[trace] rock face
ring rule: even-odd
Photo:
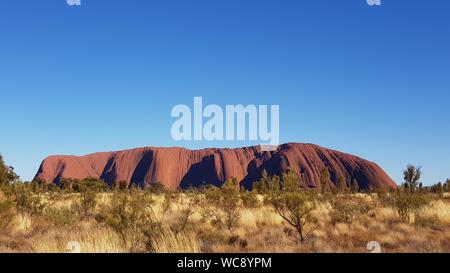
[[[360,188],[370,190],[381,187],[396,187],[394,181],[376,164],[355,156],[317,146],[312,144],[288,143],[279,146],[277,151],[263,152],[259,146],[231,149],[226,148],[216,149],[190,150],[183,148],[162,148],[148,147],[114,152],[96,153],[84,156],[52,156],[45,159],[42,163],[36,177],[50,183],[58,183],[64,178],[82,179],[89,177],[101,178],[109,184],[122,180],[141,186],[151,183],[162,183],[166,188],[174,189],[178,187],[185,188],[191,186],[198,186],[204,183],[208,184],[221,185],[227,178],[236,177],[244,187],[251,188],[254,181],[258,180],[264,169],[270,175],[279,175],[289,169],[295,170],[300,177],[300,187],[319,188],[322,169],[329,168],[332,183],[336,184],[340,176],[344,176],[349,186],[353,178],[357,180]]]

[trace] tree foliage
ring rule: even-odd
[[[0,186],[4,185],[3,186],[11,184],[20,181],[20,177],[16,174],[13,167],[5,165],[2,155],[0,153]]]
[[[302,191],[299,186],[299,180],[295,172],[291,170],[289,170],[283,175],[281,181],[278,176],[268,177],[264,177],[257,183],[259,183],[258,187],[262,189],[269,203],[278,214],[295,232],[297,241],[302,243],[306,240],[308,236],[315,228],[317,220],[312,213],[316,207],[316,196],[314,191]]]
[[[353,179],[351,185],[351,192],[354,194],[359,192],[359,185],[357,180],[355,179]]]
[[[204,218],[210,221],[210,223],[220,228],[225,228],[229,230],[233,229],[237,224],[240,218],[240,199],[239,184],[236,178],[229,178],[220,188],[212,186],[206,187],[203,191],[205,198],[202,203],[202,207],[203,209],[202,214]]]
[[[413,165],[409,164],[408,163],[406,170],[405,169],[403,173],[404,175],[405,186],[407,185],[410,191],[415,191],[417,187],[420,180],[422,174],[421,167],[417,167]]]
[[[398,189],[398,190],[382,196],[382,202],[386,205],[395,209],[398,213],[401,220],[409,224],[411,218],[411,214],[418,211],[428,204],[432,200],[427,194],[423,194],[418,192],[411,192],[407,190]]]

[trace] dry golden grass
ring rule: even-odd
[[[169,230],[152,240],[152,252],[159,253],[201,253],[201,248],[199,244],[197,236],[193,233],[175,233]]]
[[[326,202],[320,203],[314,213],[318,220],[316,227],[303,245],[294,241],[289,234],[289,228],[280,216],[273,211],[271,207],[265,205],[255,208],[242,208],[237,226],[231,230],[219,229],[203,219],[200,208],[196,207],[184,231],[178,233],[171,229],[178,223],[189,202],[188,196],[179,193],[172,201],[170,208],[164,218],[164,232],[152,237],[149,249],[143,251],[167,253],[180,252],[352,252],[367,252],[367,242],[374,241],[380,242],[383,252],[450,252],[450,200],[446,197],[434,201],[412,217],[411,223],[407,224],[400,221],[396,211],[390,208],[374,205],[369,212],[359,215],[353,222],[330,224],[330,204]],[[54,252],[61,253],[73,251],[69,242],[79,242],[79,252],[125,252],[129,251],[117,233],[105,224],[97,222],[93,217],[77,221],[72,225],[62,226],[42,215],[31,215],[24,213],[17,213],[7,230],[0,231],[0,252]],[[67,209],[80,198],[77,194],[68,194],[54,201],[50,195],[44,195],[43,199],[54,209]],[[152,209],[159,219],[163,210],[164,198],[162,194],[153,194]],[[111,200],[111,193],[98,194],[96,212],[102,206],[107,206]],[[374,203],[377,197],[373,195],[357,194],[349,198],[359,198]],[[0,192],[0,199],[5,197]]]

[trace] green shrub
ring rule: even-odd
[[[119,181],[115,181],[112,186],[113,189],[117,191],[124,191],[128,189],[128,182],[123,180]]]
[[[442,230],[443,226],[443,224],[441,220],[435,215],[428,216],[424,216],[420,214],[416,214],[418,215],[415,215],[415,219],[414,223],[418,226],[422,227],[429,228],[436,230]]]
[[[9,183],[7,172],[7,168],[5,164],[4,163],[2,155],[0,153],[0,185],[4,185],[8,183]]]
[[[352,181],[351,185],[350,190],[352,194],[355,194],[359,192],[359,185],[357,180],[356,179],[352,179]]]
[[[38,193],[34,193],[29,189],[24,187],[20,187],[15,194],[15,200],[17,209],[21,212],[25,212],[30,214],[31,215],[41,215],[46,207],[46,204],[43,199],[42,194]]]
[[[75,188],[76,183],[80,182],[79,181],[75,179],[68,179],[64,178],[66,179],[62,179],[60,185],[61,189],[65,192],[70,193],[74,191],[74,186]]]
[[[238,182],[236,178],[230,178],[219,188],[212,186],[204,188],[203,191],[205,198],[202,203],[202,216],[206,219],[213,225],[219,228],[225,228],[229,230],[233,229],[237,224],[240,218],[240,211],[239,204],[240,198]]]
[[[147,195],[140,193],[136,193],[132,194],[128,193],[115,193],[111,199],[111,203],[104,208],[103,211],[96,216],[97,221],[106,223],[110,227],[119,235],[125,247],[126,248],[133,252],[145,249],[151,249],[151,243],[154,237],[162,231],[162,228],[159,222],[158,222],[151,206],[153,200]]]
[[[418,211],[428,204],[431,200],[429,195],[417,192],[412,192],[409,190],[398,190],[385,195],[381,197],[382,201],[386,206],[394,208],[398,213],[401,220],[408,223],[410,222],[411,213]]]
[[[48,219],[54,223],[58,226],[65,226],[63,227],[71,226],[75,225],[79,219],[73,210],[68,208],[56,208],[50,207],[45,210],[45,211],[43,215]]]
[[[87,178],[82,180],[82,184],[85,190],[90,190],[96,192],[106,192],[111,189],[110,188],[106,182],[100,179],[96,178]]]
[[[338,179],[338,186],[337,184],[338,189],[337,189],[339,193],[345,194],[349,192],[350,190],[348,186],[347,185],[346,180],[344,176],[340,176]]]
[[[145,185],[144,188],[145,191],[149,193],[153,193],[157,194],[166,193],[167,191],[167,190],[163,184],[159,182],[153,182],[155,183],[150,183]]]
[[[178,220],[177,218],[177,222],[172,228],[175,233],[178,233],[186,231],[185,230],[188,226],[189,225],[191,216],[195,213],[197,207],[200,201],[200,198],[198,192],[194,191],[186,191],[185,194],[186,199],[185,197],[186,202],[182,202],[185,200],[182,198],[180,198],[180,203],[185,203],[185,206],[180,210]]]
[[[90,177],[81,180],[75,179],[66,179],[62,180],[61,184],[61,188],[66,191],[69,192],[101,192],[105,192],[109,190],[110,189],[108,185],[103,180],[96,178]]]
[[[20,182],[20,177],[14,172],[14,168],[10,166],[6,166],[4,162],[1,153],[0,155],[0,187],[11,185],[9,184]]]
[[[243,206],[247,208],[256,208],[261,206],[261,203],[256,193],[251,191],[247,191],[243,190],[245,191],[241,191],[240,195],[242,202]]]
[[[85,218],[91,216],[93,213],[95,209],[97,202],[97,193],[92,191],[81,191],[80,194],[79,199],[72,204],[72,210],[78,214],[81,218]]]
[[[332,190],[332,184],[328,167],[327,167],[323,169],[321,173],[320,184],[320,189],[322,194],[333,191]]]
[[[36,194],[48,192],[56,192],[60,190],[60,189],[57,185],[52,183],[48,183],[45,181],[39,178],[35,178],[30,184],[30,188],[32,192]]]
[[[0,201],[0,229],[1,231],[5,230],[9,227],[15,216],[14,204],[12,201],[6,200],[4,201]]]
[[[295,172],[290,170],[284,174],[281,181],[277,175],[271,178],[263,177],[263,180],[259,182],[261,187],[266,194],[267,200],[278,214],[291,228],[290,230],[294,230],[293,234],[296,235],[297,241],[303,243],[311,232],[316,228],[317,219],[312,213],[317,205],[317,199],[315,191],[301,191],[299,185],[299,180]]]
[[[367,202],[361,199],[362,200],[355,198],[351,199],[344,197],[336,197],[330,200],[331,206],[330,213],[331,221],[333,225],[339,222],[346,223],[351,223],[357,219],[360,216],[369,212],[372,206]]]

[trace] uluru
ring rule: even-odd
[[[251,190],[253,182],[257,181],[264,170],[270,175],[279,175],[290,169],[294,170],[298,175],[301,187],[308,188],[320,188],[320,180],[322,171],[328,167],[332,184],[337,184],[339,177],[344,177],[348,185],[355,179],[358,183],[360,188],[366,190],[372,190],[382,187],[396,187],[394,181],[388,176],[384,170],[374,163],[356,156],[311,144],[295,143],[287,143],[279,146],[275,151],[263,151],[260,146],[256,146],[240,148],[212,148],[197,150],[175,147],[146,147],[120,151],[95,153],[83,156],[50,156],[43,161],[35,177],[50,183],[59,184],[64,178],[81,179],[90,177],[99,178],[111,185],[116,181],[127,181],[129,185],[144,186],[153,183],[160,183],[169,189],[184,188],[206,184],[211,184],[219,186],[227,179],[233,177],[237,178],[241,186]]]

